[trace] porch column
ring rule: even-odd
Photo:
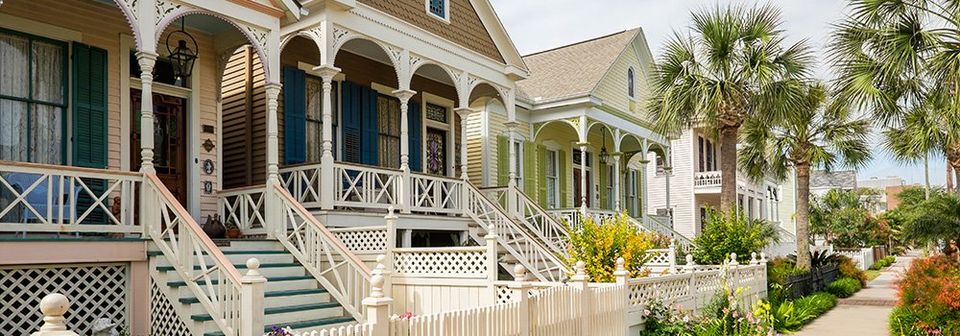
[[[269,219],[282,218],[281,202],[280,197],[272,188],[277,185],[281,184],[279,179],[278,164],[279,156],[278,133],[278,99],[281,88],[281,84],[277,83],[267,83],[265,87],[267,102],[266,101],[267,113],[267,148],[266,169],[267,173],[266,186],[267,190],[264,195],[265,218]],[[266,221],[266,230],[268,238],[273,238],[284,229],[283,223]]]
[[[671,206],[671,188],[670,184],[672,172],[672,166],[664,166],[665,186],[665,206],[667,213],[667,215],[670,220],[669,225],[673,226],[672,225],[673,216],[671,210],[670,212]]]
[[[334,170],[335,159],[333,155],[333,146],[332,115],[333,111],[332,100],[332,82],[335,76],[340,73],[340,69],[329,65],[316,67],[314,70],[319,72],[323,81],[322,86],[321,122],[322,126],[322,145],[320,187],[320,200],[321,208],[327,210],[333,210],[335,196],[333,187],[337,177]]]
[[[409,164],[409,121],[408,117],[409,101],[417,92],[407,89],[393,91],[394,96],[398,98],[400,102],[400,112],[401,116],[400,127],[400,168],[404,177],[400,180],[398,193],[400,196],[398,200],[399,206],[401,213],[411,213],[411,197],[412,185],[411,174]]]
[[[141,136],[141,167],[140,171],[144,173],[155,173],[153,160],[154,156],[154,115],[152,97],[153,68],[157,57],[157,54],[151,52],[139,51],[136,54],[141,71],[140,77],[141,81],[141,117],[140,124],[141,128],[140,132]]]
[[[518,161],[515,145],[515,135],[518,123],[512,120],[505,123],[508,129],[509,139],[508,143],[509,167],[508,183],[509,191],[507,194],[507,212],[515,217],[519,213],[517,203],[518,205],[517,193],[513,191],[518,187],[516,182],[517,176],[516,166]]]
[[[467,130],[467,119],[474,110],[464,107],[456,108],[456,113],[461,117],[461,127],[460,131],[461,144],[460,153],[461,157],[459,163],[461,167],[461,180],[468,181],[468,174],[467,170],[468,162],[467,154],[468,156],[467,143],[468,139],[466,134]]]
[[[587,196],[589,192],[587,188],[588,184],[586,171],[587,167],[587,152],[586,152],[588,143],[583,142],[578,144],[580,152],[581,168],[580,179],[581,201],[580,210],[581,212],[581,216],[586,216],[587,212]]]
[[[621,177],[620,179],[621,171],[621,159],[622,153],[616,152],[618,153],[613,153],[614,165],[613,184],[614,182],[613,191],[613,197],[615,197],[615,209],[618,213],[622,211],[621,202]]]
[[[650,161],[645,159],[639,161],[641,170],[640,182],[641,186],[641,213],[642,217],[648,216],[648,204],[649,200],[648,193],[648,173],[647,168]],[[669,193],[669,189],[665,192]]]

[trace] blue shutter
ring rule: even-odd
[[[343,82],[342,93],[342,118],[341,122],[342,128],[343,150],[342,160],[346,162],[360,163],[360,101],[360,87],[354,83],[348,82]]]
[[[410,100],[408,106],[408,125],[409,147],[409,166],[411,171],[420,172],[422,169],[422,143],[421,126],[422,122],[421,117],[420,104],[414,100]]]
[[[284,103],[284,159],[285,164],[296,164],[305,162],[306,158],[306,141],[305,134],[306,130],[305,117],[305,72],[291,66],[286,66],[283,73]]]
[[[362,135],[361,140],[361,163],[369,165],[379,165],[378,154],[378,143],[379,139],[378,124],[378,113],[377,106],[378,92],[368,87],[361,87],[362,102],[360,102],[361,128]]]

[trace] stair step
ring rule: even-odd
[[[328,326],[350,322],[354,321],[354,319],[350,317],[333,317],[329,318],[310,320],[287,324],[281,327],[289,327],[295,330],[306,329],[317,329],[325,327],[323,326]],[[209,332],[202,334],[205,336],[224,336],[223,332],[218,331],[216,332]],[[264,332],[268,332],[271,331],[273,326],[265,326]]]
[[[315,278],[311,276],[285,276],[283,277],[268,277],[268,283],[273,282],[293,281],[302,280],[315,280]],[[169,287],[178,288],[186,285],[185,281],[170,281],[166,283]],[[211,280],[211,284],[218,284],[219,280],[213,279],[215,280]]]
[[[230,250],[221,252],[225,255],[251,255],[274,254],[288,254],[287,250]],[[146,251],[148,257],[158,256],[162,256],[164,252],[157,250]]]
[[[268,298],[273,297],[285,297],[303,295],[316,294],[320,294],[327,293],[326,289],[320,288],[316,288],[314,289],[304,289],[288,290],[284,290],[265,292],[264,296]],[[186,298],[180,298],[179,301],[183,304],[194,304],[199,303],[198,299],[194,297],[190,297]]]
[[[317,303],[297,305],[269,308],[264,308],[264,314],[266,315],[287,313],[290,312],[304,311],[337,307],[341,305],[336,302],[329,302],[327,303]],[[191,315],[191,320],[196,321],[212,321],[212,317],[208,314],[197,314],[195,315]]]
[[[260,265],[260,268],[274,268],[297,267],[301,267],[301,265],[296,263],[265,263]],[[175,270],[174,266],[157,266],[157,270],[163,272],[171,271]],[[234,264],[234,267],[238,269],[238,270],[247,268],[245,264]],[[195,265],[193,270],[201,270],[201,265]],[[213,265],[207,265],[208,268],[213,267]]]

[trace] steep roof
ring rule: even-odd
[[[625,49],[636,37],[641,29],[636,28],[524,56],[523,59],[530,72],[530,77],[517,83],[520,93],[534,103],[541,103],[559,100],[584,95],[592,91]]]

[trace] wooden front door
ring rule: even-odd
[[[574,203],[576,207],[580,207],[582,203],[583,196],[584,190],[581,189],[581,176],[582,170],[579,166],[573,167],[573,174],[574,194]],[[586,173],[587,184],[586,197],[586,206],[590,208],[591,200],[591,196],[589,191],[591,184],[592,186],[589,169]]]
[[[183,204],[187,204],[187,143],[186,122],[187,118],[186,99],[159,94],[153,94],[154,116],[154,165],[158,177],[176,198]],[[131,89],[131,111],[135,111],[131,123],[131,160],[131,166],[135,170],[139,170],[141,161],[141,138],[140,117],[141,95],[139,89]]]

